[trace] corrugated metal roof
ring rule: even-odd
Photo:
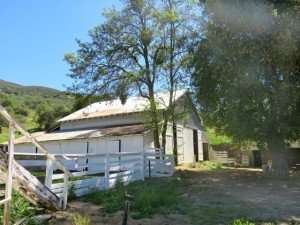
[[[128,99],[124,105],[123,105],[120,100],[107,101],[95,103],[88,106],[65,117],[57,121],[62,122],[76,120],[92,118],[109,116],[116,115],[140,112],[144,111],[149,108],[149,101],[142,97],[133,97]],[[158,104],[158,109],[164,109],[168,106],[169,102],[169,93],[157,93],[156,96],[156,100]],[[178,100],[178,99],[187,92],[184,90],[179,90],[174,92],[174,101]]]
[[[102,137],[117,136],[135,134],[141,134],[151,129],[147,125],[141,124],[137,124],[139,125],[129,125],[125,126],[113,127],[98,129],[75,130],[60,131],[44,132],[38,132],[31,134],[34,138],[36,138],[38,142],[51,141],[67,140],[74,139],[80,139],[93,138]],[[19,144],[31,142],[24,136],[15,140],[15,144]]]

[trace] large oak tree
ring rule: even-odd
[[[274,173],[286,174],[288,169],[285,154],[285,150],[291,142],[299,140],[300,136],[300,21],[300,10],[299,1],[294,1],[228,0],[224,1],[208,0],[204,12],[205,35],[197,44],[197,48],[192,48],[194,56],[192,64],[194,68],[193,82],[198,100],[202,110],[202,115],[206,123],[215,127],[221,133],[231,136],[234,140],[242,142],[256,142],[261,149],[269,150],[272,158]]]

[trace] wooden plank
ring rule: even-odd
[[[138,169],[132,170],[130,170],[122,172],[111,174],[109,175],[109,179],[111,179],[119,177],[126,176],[131,174],[138,173],[140,172],[139,167]]]
[[[0,205],[4,204],[11,201],[11,198],[6,198],[0,201]]]
[[[105,161],[105,175],[104,173],[105,181],[105,188],[109,188],[109,181],[110,165],[110,157],[109,159],[110,155],[108,154],[106,154]]]
[[[34,176],[31,173],[21,166],[15,161],[13,161],[13,169],[12,167],[13,175],[13,188],[16,190],[24,197],[34,205],[41,204],[46,208],[58,210],[62,210],[62,205],[60,199],[46,187]],[[0,168],[5,171],[7,166],[7,162],[5,158],[6,153],[0,149]]]
[[[12,122],[10,122],[9,125],[9,140],[8,151],[9,157],[7,163],[6,181],[5,192],[5,198],[7,199],[11,199],[12,191],[12,178],[13,170],[12,172],[13,167],[14,147],[14,127]],[[9,225],[10,221],[11,200],[8,201],[6,201],[4,207],[4,213],[3,211],[4,216],[3,221],[4,221],[4,225]]]
[[[119,166],[113,165],[110,166],[110,171],[113,171],[126,170],[134,168],[139,168],[141,164],[142,163],[137,163],[133,164],[128,164]]]
[[[63,195],[63,209],[66,210],[67,208],[68,192],[68,175],[65,171],[64,176],[64,180]]]
[[[54,166],[53,160],[52,162],[50,159],[47,159],[46,171],[45,180],[45,186],[49,188],[51,187],[53,174]]]
[[[40,153],[14,153],[14,159],[17,160],[47,160],[47,158],[44,154]]]
[[[94,178],[90,178],[76,181],[70,181],[68,185],[70,188],[73,185],[77,186],[81,186],[84,187],[89,185],[92,184],[104,183],[104,178],[102,177],[92,177]],[[55,184],[52,184],[51,189],[53,192],[56,189],[62,189],[63,187],[63,183],[59,183]]]

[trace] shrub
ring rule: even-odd
[[[250,222],[244,219],[237,219],[233,221],[232,221],[231,225],[255,225],[255,223]]]

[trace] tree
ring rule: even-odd
[[[287,174],[288,170],[285,154],[286,147],[292,142],[300,138],[300,36],[299,1],[247,1],[234,0],[220,1],[212,0],[207,2],[204,12],[205,24],[205,36],[197,44],[197,48],[192,49],[194,56],[192,63],[194,69],[193,80],[197,98],[201,107],[203,118],[207,125],[214,125],[220,134],[225,134],[240,142],[256,142],[261,149],[270,150],[274,172],[278,174]]]
[[[40,104],[37,108],[36,113],[37,117],[37,121],[41,128],[48,130],[52,128],[56,124],[56,120],[60,118],[69,114],[71,112],[70,111],[67,107],[63,105],[59,105],[50,107],[49,106],[44,104]]]
[[[113,100],[108,94],[100,96],[96,95],[91,95],[76,93],[73,94],[73,95],[75,98],[75,102],[73,106],[73,111],[76,111],[81,109],[95,102],[104,101]]]
[[[166,127],[172,116],[173,109],[174,90],[179,87],[179,83],[187,79],[182,72],[187,63],[188,56],[187,45],[193,35],[189,35],[193,29],[188,19],[194,13],[191,9],[194,4],[192,1],[174,0],[125,0],[123,9],[119,10],[114,9],[108,10],[103,13],[106,19],[106,21],[93,29],[88,33],[92,41],[87,42],[77,41],[79,48],[76,55],[71,53],[65,55],[65,59],[71,67],[69,76],[76,80],[70,90],[91,95],[108,95],[112,97],[119,97],[123,103],[130,94],[137,94],[149,100],[149,113],[150,123],[153,133],[155,147],[160,147],[159,136],[162,129],[163,149],[165,145]],[[157,103],[155,96],[155,91],[170,91],[170,99],[169,106],[163,114],[157,109]],[[161,130],[159,123],[163,117],[164,118]]]

